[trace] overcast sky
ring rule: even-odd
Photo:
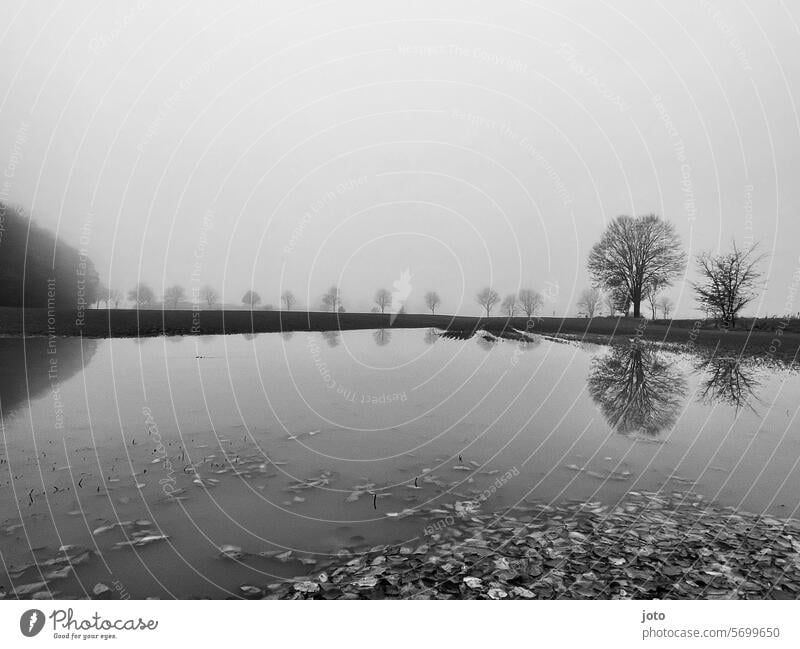
[[[229,302],[237,302],[250,285],[276,306],[282,289],[293,289],[302,305],[317,306],[323,289],[338,282],[348,310],[369,310],[374,291],[411,272],[409,310],[421,310],[423,293],[437,289],[447,312],[478,313],[473,294],[490,282],[502,295],[530,285],[549,295],[545,312],[575,314],[577,295],[587,284],[586,256],[608,220],[619,214],[659,213],[675,224],[690,254],[757,240],[768,254],[768,286],[758,310],[766,314],[800,310],[800,304],[786,305],[800,253],[800,124],[795,99],[800,96],[800,8],[780,2],[546,2],[498,1],[186,2],[6,1],[0,35],[0,198],[31,210],[36,220],[77,245],[82,232],[103,279],[125,291],[141,277],[160,293],[166,284],[215,285]],[[697,315],[687,280],[672,290],[680,316]]]

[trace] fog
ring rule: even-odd
[[[578,293],[587,285],[586,256],[608,220],[619,214],[658,213],[675,224],[689,254],[758,241],[770,257],[764,266],[767,289],[749,313],[770,314],[799,310],[789,299],[797,266],[800,124],[794,100],[800,76],[796,45],[800,10],[789,7],[767,10],[757,2],[586,3],[542,2],[243,2],[233,6],[219,2],[10,2],[0,37],[2,100],[0,112],[0,200],[21,207],[76,248],[83,238],[103,282],[124,292],[143,279],[160,294],[170,284],[216,286],[224,302],[237,303],[250,286],[275,306],[285,288],[314,309],[327,286],[339,284],[347,310],[370,310],[374,291],[411,272],[408,310],[424,311],[423,293],[434,289],[442,296],[441,312],[480,313],[473,294],[489,283],[503,294],[531,285],[546,295],[545,313],[574,314]],[[695,275],[693,263],[671,292],[679,318],[698,314],[688,283]]]

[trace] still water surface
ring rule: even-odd
[[[800,504],[800,428],[797,423],[800,376],[780,366],[679,354],[652,345],[590,346],[537,339],[532,343],[483,339],[449,340],[428,329],[190,338],[92,340],[0,339],[0,433],[0,593],[31,584],[32,591],[84,597],[99,581],[113,586],[113,596],[237,596],[239,587],[312,571],[314,562],[345,547],[356,550],[384,543],[412,543],[425,535],[426,511],[473,500],[484,510],[499,513],[526,500],[557,504],[570,500],[615,502],[629,491],[693,491],[722,505],[792,517]],[[58,548],[69,544],[78,560],[73,571],[59,574]]]

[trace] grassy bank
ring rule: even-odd
[[[689,320],[649,321],[630,318],[573,318],[477,317],[421,314],[400,314],[393,318],[389,314],[218,310],[175,310],[89,309],[80,314],[64,311],[49,319],[47,310],[0,308],[0,332],[5,335],[20,336],[59,335],[98,338],[173,335],[206,335],[302,331],[350,330],[392,328],[434,328],[454,330],[468,334],[479,329],[497,332],[512,328],[545,335],[572,337],[589,342],[603,343],[624,342],[636,337],[651,341],[666,342],[690,348],[719,349],[728,353],[739,351],[752,355],[767,355],[786,360],[796,359],[800,348],[800,328],[797,320],[785,321],[771,319],[742,321],[738,329],[723,331],[709,323]]]

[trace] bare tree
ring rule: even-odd
[[[610,353],[593,359],[587,383],[588,392],[600,408],[612,428],[623,434],[656,435],[662,430],[674,425],[681,403],[686,391],[686,380],[670,359],[661,353],[656,345],[636,343],[629,346],[616,345],[611,347]]]
[[[392,302],[392,296],[391,292],[386,289],[380,289],[375,293],[374,301],[377,305],[381,314],[385,313],[386,307],[391,306]]]
[[[665,320],[668,319],[673,308],[673,301],[667,296],[661,296],[658,301],[657,306],[661,309],[662,315]]]
[[[652,214],[639,217],[619,216],[608,225],[600,240],[593,248],[589,256],[588,269],[595,283],[610,291],[625,292],[634,308],[634,317],[641,317],[641,303],[648,285],[668,286],[685,268],[686,256],[682,249],[680,240],[673,225]]]
[[[252,309],[261,303],[261,299],[260,295],[256,292],[252,290],[248,290],[242,298],[242,303]]]
[[[291,311],[296,303],[296,299],[294,295],[291,291],[287,290],[281,294],[281,300],[287,311]]]
[[[119,306],[119,305],[123,298],[122,294],[119,290],[115,289],[109,289],[107,296],[108,299],[107,304],[112,304],[116,310]]]
[[[605,306],[608,311],[609,316],[615,316],[617,312],[617,305],[616,300],[613,293],[607,291],[603,293],[603,301]]]
[[[655,320],[657,317],[657,306],[662,290],[667,285],[656,282],[652,282],[645,286],[643,292],[643,298],[646,299],[650,306],[651,310],[651,319]]]
[[[185,289],[179,285],[173,285],[164,290],[164,303],[165,307],[177,308],[178,304],[185,296]]]
[[[626,289],[622,288],[617,288],[606,291],[606,303],[612,316],[619,312],[626,316],[628,315],[631,303],[630,297]]]
[[[333,286],[322,296],[322,306],[323,310],[334,312],[339,311],[342,306],[341,303],[341,295],[338,287]]]
[[[702,281],[693,285],[698,301],[702,307],[724,325],[734,328],[736,319],[741,310],[756,297],[760,274],[756,266],[763,260],[763,255],[756,255],[755,245],[746,250],[739,250],[734,241],[732,251],[725,254],[713,255],[706,253],[700,254],[697,259],[698,269],[702,277]]]
[[[435,311],[441,303],[440,297],[437,293],[432,291],[425,294],[425,302],[427,307],[431,312],[432,315],[435,315]]]
[[[213,287],[209,285],[205,285],[200,289],[199,293],[199,297],[203,299],[206,303],[209,308],[212,308],[215,304],[218,298],[217,292]]]
[[[581,294],[577,305],[586,313],[589,318],[593,318],[600,308],[603,301],[603,296],[601,291],[597,288],[586,288]]]
[[[127,296],[129,301],[133,302],[138,307],[142,307],[151,306],[155,298],[155,295],[150,287],[143,282],[139,282],[134,288],[129,291]]]
[[[108,297],[110,290],[106,285],[102,283],[98,283],[94,296],[94,303],[98,309],[100,307],[101,303],[108,307],[109,297]]]
[[[499,294],[490,287],[486,287],[476,295],[476,300],[482,307],[485,311],[487,317],[491,316],[491,310],[500,298]]]
[[[513,294],[509,294],[502,300],[501,308],[504,313],[510,317],[513,317],[516,313],[518,304],[517,303],[517,297]]]
[[[519,305],[528,317],[532,317],[536,313],[537,309],[544,305],[544,301],[540,293],[532,289],[521,289],[518,295]]]

